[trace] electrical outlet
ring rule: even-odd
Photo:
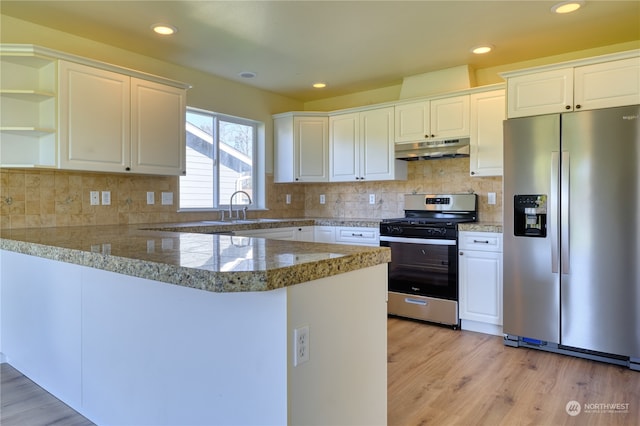
[[[496,203],[496,193],[494,192],[489,192],[488,195],[488,204],[491,205],[495,205]]]
[[[297,366],[305,362],[309,361],[309,326],[305,326],[294,329],[294,366]]]
[[[326,200],[325,196],[326,195],[322,194],[320,196],[320,204],[325,204]]]
[[[90,191],[90,205],[98,205],[100,204],[99,197],[99,191]]]
[[[155,203],[155,199],[154,192],[147,192],[147,203],[148,205],[152,205]]]
[[[286,198],[285,196],[286,202],[285,200],[286,204],[291,204],[291,194],[286,194]]]
[[[375,194],[369,194],[369,204],[375,204]]]
[[[102,191],[101,195],[102,199],[102,205],[110,205],[111,203],[111,196],[110,191]]]

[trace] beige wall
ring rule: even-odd
[[[413,162],[409,166],[409,180],[401,182],[376,182],[317,184],[273,184],[272,172],[273,166],[272,114],[296,110],[313,110],[326,111],[397,100],[400,93],[399,85],[303,104],[294,100],[176,65],[0,14],[0,40],[4,43],[23,43],[39,45],[189,83],[194,87],[188,92],[187,101],[189,106],[252,119],[266,123],[263,142],[266,158],[266,203],[268,211],[250,213],[255,217],[299,217],[382,218],[402,215],[402,195],[413,192],[461,192],[474,191],[480,195],[480,221],[501,222],[502,178],[470,178],[468,159],[449,159]],[[140,223],[210,219],[214,213],[176,213],[176,206],[146,205],[146,191],[154,191],[159,201],[161,191],[172,191],[177,201],[178,178],[74,172],[2,169],[0,173],[0,228],[7,228]],[[476,71],[476,82],[481,85],[499,82],[498,72],[637,48],[637,43],[629,43],[501,67]],[[112,206],[90,206],[88,202],[89,191],[111,190]],[[497,192],[498,205],[492,206],[486,204],[486,192]],[[377,203],[373,207],[367,203],[369,193],[376,194]],[[325,205],[318,204],[321,192],[328,198]],[[285,194],[292,194],[292,205],[285,204]]]
[[[404,181],[306,184],[305,197],[305,214],[309,217],[362,218],[385,218],[400,217],[404,215],[404,194],[415,193],[424,193],[473,192],[479,195],[479,220],[487,222],[502,222],[502,177],[470,177],[469,172],[469,158],[455,158],[408,162],[408,179]],[[497,205],[487,205],[487,192],[496,192]],[[376,201],[374,205],[369,205],[369,194],[375,194]],[[320,194],[325,194],[326,201],[324,205],[319,203]]]

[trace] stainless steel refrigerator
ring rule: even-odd
[[[633,369],[640,369],[640,106],[634,106],[511,119],[504,122],[504,314],[505,345],[526,346],[626,365]]]

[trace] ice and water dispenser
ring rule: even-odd
[[[533,195],[514,195],[514,235],[526,237],[546,237],[547,231],[547,195],[543,194],[537,194]]]

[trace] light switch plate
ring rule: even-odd
[[[147,203],[148,205],[152,205],[155,204],[155,199],[154,192],[150,192],[152,191],[148,192],[147,193]]]
[[[496,203],[496,193],[494,192],[489,192],[488,195],[488,204],[491,205],[495,205]]]
[[[102,201],[102,205],[110,205],[111,203],[111,196],[110,191],[102,191],[101,195]]]
[[[321,193],[319,201],[321,205],[322,204],[325,204],[326,200],[325,196],[326,195],[322,194]]]
[[[173,192],[162,192],[161,199],[162,206],[163,205],[172,205],[173,203]]]

